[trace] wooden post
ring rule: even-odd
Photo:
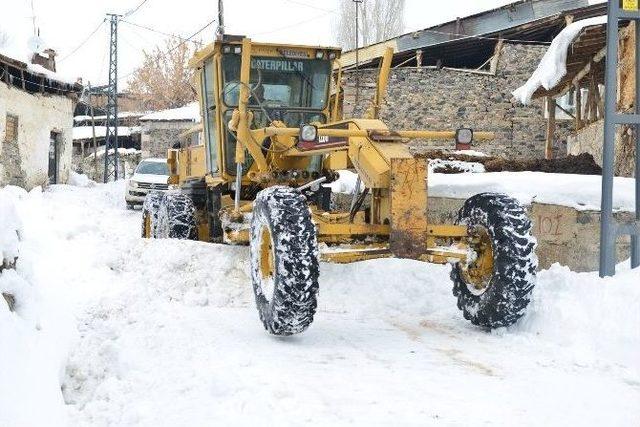
[[[581,88],[579,84],[575,84],[576,98],[576,104],[575,127],[576,132],[582,128],[582,99]]]
[[[555,114],[556,110],[556,103],[554,98],[548,95],[546,99],[547,105],[547,112],[548,116],[547,129],[545,151],[545,159],[549,160],[553,158],[553,143],[555,135],[556,122],[556,118]]]

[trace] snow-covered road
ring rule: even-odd
[[[595,274],[577,274],[558,266],[542,273],[528,313],[516,327],[487,333],[467,323],[456,308],[446,267],[393,259],[371,261],[350,265],[321,265],[320,309],[310,330],[299,336],[279,339],[266,334],[258,318],[249,281],[246,248],[181,241],[146,240],[139,238],[139,212],[125,211],[121,183],[91,188],[57,186],[43,193],[23,194],[19,206],[25,225],[25,255],[46,300],[58,302],[46,310],[74,313],[78,332],[73,340],[60,339],[55,349],[66,345],[70,352],[61,380],[66,409],[57,422],[73,425],[205,426],[209,425],[638,425],[640,418],[640,272],[623,271],[613,280],[599,280]],[[74,326],[58,320],[52,335]],[[0,396],[0,422],[3,401]]]

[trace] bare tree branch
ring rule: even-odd
[[[362,0],[359,11],[359,43],[361,47],[392,38],[402,33],[404,29],[404,18],[405,0]],[[355,48],[355,3],[351,0],[339,0],[339,7],[340,15],[335,28],[336,40],[346,51]]]
[[[141,103],[141,110],[157,110],[181,107],[195,100],[195,93],[191,85],[193,73],[188,66],[188,61],[193,52],[189,45],[174,38],[168,38],[163,47],[157,47],[151,52],[143,52],[144,58],[143,65],[136,70],[129,82],[129,90]]]

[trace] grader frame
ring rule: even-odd
[[[393,132],[378,118],[389,76],[392,53],[389,49],[382,59],[376,91],[366,118],[343,120],[338,116],[341,69],[338,65],[337,89],[331,105],[327,103],[325,113],[330,119],[329,123],[317,124],[317,138],[328,142],[301,150],[299,142],[300,128],[288,127],[281,121],[274,121],[264,128],[251,128],[254,113],[248,108],[251,91],[251,60],[255,51],[262,56],[283,57],[282,52],[304,52],[310,57],[318,49],[291,45],[254,44],[250,39],[242,38],[223,43],[218,42],[197,54],[191,63],[201,73],[205,72],[204,62],[211,60],[219,68],[225,45],[241,51],[238,106],[233,110],[228,126],[237,140],[235,151],[235,165],[244,165],[247,153],[254,162],[250,168],[235,176],[221,162],[218,175],[207,172],[205,163],[208,141],[204,145],[168,151],[172,183],[182,184],[194,179],[204,179],[208,188],[224,185],[258,185],[263,188],[274,185],[273,170],[285,171],[307,165],[313,156],[324,155],[324,170],[355,169],[365,187],[371,190],[371,206],[367,221],[364,215],[351,216],[349,212],[326,212],[315,206],[311,210],[318,230],[318,241],[330,244],[347,243],[368,238],[372,243],[357,242],[350,250],[322,254],[324,260],[343,263],[393,256],[444,264],[453,260],[465,262],[469,249],[468,242],[471,238],[466,225],[430,224],[427,218],[428,195],[427,188],[428,171],[425,159],[416,158],[409,152],[406,142],[411,139],[454,140],[457,131],[406,130]],[[223,200],[223,215],[231,221],[239,219],[252,208],[251,200],[232,200],[228,197]],[[225,230],[224,241],[235,244],[248,244],[248,229],[230,227]],[[225,143],[223,111],[217,106],[218,125],[215,130],[220,154],[230,148]],[[222,81],[218,74],[216,94],[218,106],[223,106]],[[201,221],[199,236],[202,240],[209,240],[208,222]],[[479,140],[492,138],[492,134],[479,132],[473,136]],[[266,152],[260,144],[269,139],[271,151]],[[293,179],[288,184],[305,185],[304,181]],[[337,63],[339,50],[325,49],[335,56]],[[454,243],[445,247],[437,243],[444,240]]]

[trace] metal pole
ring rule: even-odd
[[[635,125],[635,209],[637,222],[640,222],[640,124]],[[635,110],[636,114],[640,114],[640,20],[635,20],[635,30],[635,81],[636,89],[635,94]],[[637,234],[631,237],[631,267],[634,268],[640,267],[640,239]]]
[[[110,42],[109,82],[107,94],[107,116],[105,140],[104,183],[108,182],[111,175],[113,175],[114,180],[118,180],[119,169],[118,148],[118,108],[117,99],[118,87],[117,83],[118,79],[117,74],[117,55],[118,51],[117,40],[117,28],[120,15],[108,14],[111,23]],[[113,154],[109,155],[109,149],[113,149]]]
[[[223,37],[225,31],[224,22],[224,15],[223,0],[218,0],[218,26],[216,32],[216,36],[220,41]]]
[[[355,4],[355,45],[356,67],[355,71],[356,75],[356,90],[355,103],[357,108],[359,101],[360,78],[359,63],[359,4],[364,0],[353,0]]]
[[[616,123],[615,118],[617,110],[617,70],[618,48],[618,13],[619,6],[617,1],[609,2],[608,14],[605,89],[605,113],[603,159],[601,203],[600,267],[600,277],[611,276],[615,275],[615,260],[616,226],[612,213],[613,205],[614,157]]]

